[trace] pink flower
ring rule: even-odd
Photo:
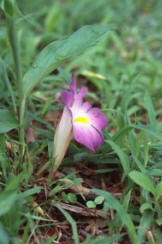
[[[82,87],[81,90],[77,94],[76,84],[73,77],[71,82],[69,91],[63,91],[61,94],[61,98],[65,106],[61,120],[56,130],[54,141],[54,157],[56,157],[56,161],[62,161],[64,155],[72,137],[79,143],[85,146],[91,150],[91,151],[95,152],[98,147],[102,144],[104,140],[103,135],[103,131],[106,126],[108,122],[106,116],[102,113],[100,109],[95,107],[93,108],[89,102],[83,102],[83,99],[87,91],[87,87]],[[60,148],[62,152],[60,155]]]

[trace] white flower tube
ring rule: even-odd
[[[67,108],[65,107],[60,121],[56,129],[56,131],[54,137],[54,144],[53,153],[53,157],[55,160],[54,169],[54,173],[60,165],[64,157],[71,140],[73,136],[72,135],[72,128],[71,117]]]

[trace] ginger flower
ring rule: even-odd
[[[54,138],[54,145],[53,156],[55,159],[55,168],[58,168],[65,154],[71,140],[73,138],[79,143],[87,147],[94,153],[98,147],[102,144],[104,140],[103,135],[103,131],[106,126],[108,122],[106,117],[99,108],[94,107],[93,108],[89,102],[83,102],[83,99],[87,91],[87,87],[82,87],[78,93],[77,91],[76,84],[72,76],[72,80],[70,84],[70,91],[63,91],[61,94],[61,100],[65,105],[61,119],[56,129],[56,132]]]

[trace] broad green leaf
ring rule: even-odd
[[[17,193],[15,192],[4,192],[0,194],[0,216],[4,215],[5,214],[12,208],[14,204],[17,199]]]
[[[133,181],[144,189],[154,194],[155,194],[155,187],[153,182],[151,178],[143,173],[142,173],[138,171],[131,171],[129,174],[130,177]]]
[[[17,120],[16,120],[11,112],[5,109],[0,109],[0,133],[5,133],[13,129],[18,127],[18,123]]]
[[[156,194],[157,200],[161,195],[162,197],[162,180],[161,183],[160,181],[156,187]]]
[[[128,174],[130,168],[129,165],[129,161],[128,157],[119,146],[120,145],[118,145],[114,142],[111,140],[107,140],[106,142],[111,145],[112,149],[116,152],[119,157],[123,168],[126,175]]]
[[[98,195],[103,196],[106,202],[109,206],[111,208],[115,209],[117,211],[120,218],[122,222],[127,228],[129,234],[129,238],[130,238],[132,244],[137,244],[137,237],[134,224],[133,223],[130,217],[127,213],[125,209],[120,203],[117,199],[114,198],[111,194],[107,192],[102,190],[94,189],[93,192],[94,192]]]
[[[81,28],[72,34],[71,36],[64,40],[59,41],[55,41],[46,46],[40,53],[36,58],[36,59],[31,67],[27,72],[24,77],[23,81],[24,85],[24,96],[27,96],[32,89],[47,75],[55,69],[62,63],[66,61],[70,58],[74,58],[79,55],[80,55],[85,51],[99,42],[104,35],[107,31],[107,27],[105,27],[94,25],[88,25]]]

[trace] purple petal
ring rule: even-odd
[[[98,147],[103,143],[103,136],[96,129],[89,125],[88,126],[82,125],[84,126],[77,124],[73,124],[73,131],[74,139],[79,143],[85,146],[91,150],[91,151],[95,152]]]
[[[87,91],[87,88],[86,87],[82,87],[80,91],[80,92],[75,95],[74,96],[73,108],[75,109],[76,107],[77,111],[81,106],[83,102],[83,99]]]
[[[91,104],[88,102],[86,102],[82,104],[81,109],[85,112],[86,112],[91,108]]]
[[[74,94],[73,96],[72,92],[64,91],[61,93],[61,99],[64,104],[69,107],[70,106],[72,106],[74,99]]]
[[[88,89],[86,87],[82,87],[80,91],[77,93],[76,83],[74,77],[72,73],[72,76],[70,86],[70,91],[63,91],[61,94],[61,99],[65,105],[67,105],[69,107],[74,107],[75,110],[75,107],[78,111],[78,109],[81,105],[83,101],[83,99]]]
[[[82,100],[85,95],[86,94],[88,90],[87,87],[82,87],[78,94],[77,93],[77,97],[75,98],[80,99]]]
[[[70,90],[75,94],[77,90],[76,85],[75,79],[73,74],[72,72],[72,76],[70,86]]]
[[[74,97],[73,103],[71,107],[71,110],[73,114],[76,114],[80,109],[82,107],[83,99],[84,96],[87,91],[87,88],[85,87],[83,87],[78,94],[75,94]]]
[[[99,108],[92,108],[88,110],[87,115],[90,119],[91,121],[91,125],[92,125],[98,130],[101,132],[106,127],[108,123],[108,121],[106,117],[101,111]]]

